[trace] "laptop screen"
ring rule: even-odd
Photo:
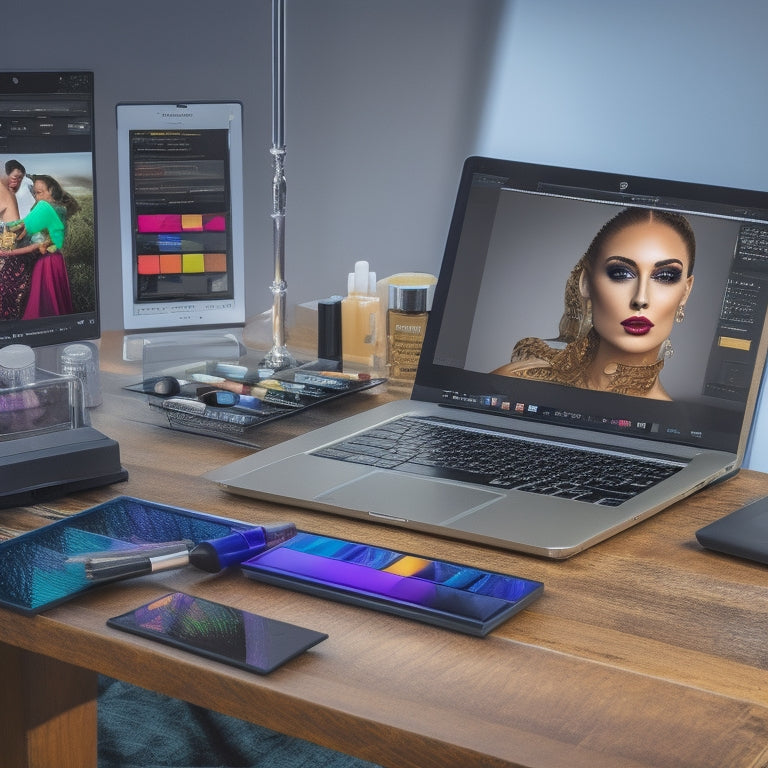
[[[768,194],[677,182],[470,157],[465,165],[413,397],[466,409],[488,411],[507,416],[735,452],[752,412],[765,354],[764,323],[768,301]]]

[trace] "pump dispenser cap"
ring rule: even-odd
[[[376,291],[376,273],[369,270],[369,263],[363,260],[355,262],[355,271],[348,274],[348,294],[353,295],[360,295],[367,296],[374,295]]]

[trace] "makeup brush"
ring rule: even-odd
[[[161,544],[151,544],[130,549],[88,554],[70,558],[69,562],[83,562],[86,578],[91,581],[103,581],[131,578],[167,570],[182,568],[189,564],[206,571],[216,573],[229,566],[238,564],[264,551],[280,545],[297,534],[294,523],[277,523],[234,532],[226,536],[201,542],[196,545],[189,541],[169,542]]]
[[[136,575],[151,573],[157,570],[165,570],[175,567],[184,567],[189,561],[189,552],[195,545],[191,539],[171,542],[149,543],[124,549],[102,551],[67,557],[67,563],[82,563],[85,569],[86,578],[90,580],[94,579],[93,573],[98,573],[98,580],[120,579]],[[171,564],[178,559],[178,565]]]

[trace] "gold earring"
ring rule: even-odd
[[[678,323],[682,323],[685,317],[684,305],[681,304],[676,311],[675,320]]]
[[[667,360],[673,356],[674,352],[671,341],[668,337],[665,341],[662,346],[662,357]]]

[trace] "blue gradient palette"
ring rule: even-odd
[[[474,635],[483,636],[537,598],[544,588],[541,582],[360,543],[303,532],[284,544],[247,561],[242,566],[246,575],[257,580],[343,602],[359,605]]]
[[[0,543],[0,605],[26,613],[34,614],[60,603],[93,586],[94,582],[87,580],[82,562],[71,562],[70,558],[94,552],[124,549],[143,544],[188,540],[196,542],[228,535],[234,531],[251,529],[253,525],[123,496],[47,526]]]

